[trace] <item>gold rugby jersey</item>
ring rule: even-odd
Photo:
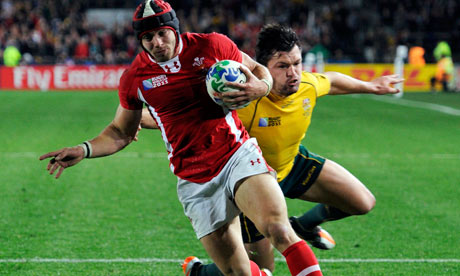
[[[277,171],[279,181],[283,180],[289,173],[294,163],[295,158],[298,153],[299,146],[310,124],[311,120],[312,112],[316,104],[317,98],[327,94],[330,89],[330,81],[325,75],[316,73],[302,72],[301,83],[297,92],[287,97],[281,97],[271,94],[258,100],[252,102],[248,107],[238,110],[238,115],[251,136],[256,138],[264,156],[269,165]]]

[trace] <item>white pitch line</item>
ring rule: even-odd
[[[460,116],[460,109],[453,108],[448,106],[424,102],[410,100],[390,97],[389,96],[385,96],[369,95],[368,98],[378,101],[399,105],[418,108],[425,109],[456,116]],[[351,96],[359,98],[363,96],[359,95],[353,95]]]
[[[173,259],[151,258],[124,258],[102,259],[73,259],[63,258],[59,259],[55,258],[37,258],[4,259],[0,259],[0,263],[177,263],[179,264],[183,262],[183,259]],[[368,259],[354,258],[348,259],[342,258],[332,259],[319,259],[319,263],[460,263],[460,259],[428,259],[424,258],[418,259],[396,259],[382,258]],[[275,258],[275,262],[285,262],[285,258]],[[205,263],[209,263],[212,261],[208,259],[202,259]]]
[[[460,263],[460,259],[319,259],[318,261],[320,262],[331,263]]]
[[[378,155],[367,153],[322,153],[323,156],[335,158],[340,158],[344,157],[349,158],[358,158],[362,159],[371,158],[380,158],[385,159],[394,158],[394,155],[390,154],[376,154]],[[166,152],[144,152],[140,153],[136,152],[117,153],[115,156],[122,158],[140,158],[163,159],[167,159],[167,155]],[[410,158],[419,158],[442,159],[460,159],[460,153],[421,153],[417,154],[403,154],[399,156]],[[31,152],[0,152],[0,158],[33,158],[38,160],[38,157],[43,153]]]

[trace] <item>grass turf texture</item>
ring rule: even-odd
[[[179,264],[170,260],[180,260],[190,255],[208,258],[183,213],[176,196],[175,179],[169,169],[163,143],[158,132],[142,130],[138,141],[114,156],[85,161],[67,171],[57,180],[47,174],[45,161],[39,162],[37,156],[60,147],[75,145],[98,134],[112,120],[118,101],[116,93],[108,92],[77,93],[71,92],[33,93],[19,92],[0,92],[0,180],[0,275],[182,275]],[[348,259],[460,259],[460,206],[458,185],[460,181],[460,117],[418,108],[400,106],[374,100],[369,97],[327,96],[320,99],[313,116],[313,123],[303,143],[312,151],[342,164],[364,182],[377,198],[377,206],[369,215],[323,224],[339,243],[336,248],[327,252],[314,249],[319,259],[329,260]],[[319,261],[325,275],[460,275],[460,263],[401,262],[395,263],[376,262],[362,263]],[[162,260],[145,263],[17,263],[4,261],[8,259],[31,259],[35,258],[76,259],[156,258]],[[447,94],[407,93],[405,99],[441,104],[460,109],[460,94]],[[299,215],[314,204],[288,199],[290,215]],[[274,275],[289,275],[286,264],[279,261]]]

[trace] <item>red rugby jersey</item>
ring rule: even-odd
[[[139,54],[128,69],[124,73],[120,80],[119,93],[120,102],[123,107],[131,110],[140,109],[146,104],[159,127],[168,152],[171,170],[180,178],[199,183],[208,181],[218,174],[231,156],[249,137],[235,111],[228,111],[214,103],[207,93],[205,82],[205,77],[208,69],[218,60],[229,59],[242,62],[242,55],[238,48],[230,39],[223,35],[215,33],[207,34],[183,33],[180,40],[178,56],[166,62],[155,62],[145,51]]]

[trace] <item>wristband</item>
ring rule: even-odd
[[[262,79],[260,80],[267,84],[268,88],[267,87],[267,91],[264,96],[268,96],[268,95],[270,92],[272,88],[272,84],[267,80],[266,79]]]
[[[84,158],[91,158],[92,154],[92,147],[90,142],[86,141],[84,142],[83,143],[78,145],[79,146],[83,148],[84,152]]]

